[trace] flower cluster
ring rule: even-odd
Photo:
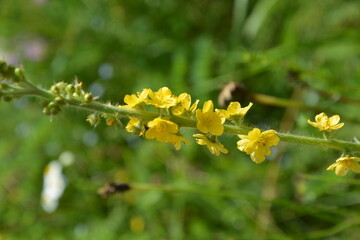
[[[323,112],[316,115],[315,118],[315,122],[308,120],[308,123],[312,126],[317,128],[325,133],[325,138],[328,138],[330,133],[339,129],[343,127],[345,123],[340,123],[340,115],[334,115],[329,117]],[[350,170],[357,173],[360,173],[360,158],[347,155],[343,155],[337,159],[335,163],[331,164],[326,170],[335,170],[335,174],[338,176],[345,176],[348,172]]]
[[[334,115],[330,117],[329,117],[323,112],[321,113],[316,115],[315,118],[315,122],[308,120],[308,123],[312,126],[325,133],[326,139],[329,135],[328,134],[341,128],[344,126],[344,123],[339,123],[340,119],[340,115]],[[335,163],[331,164],[327,169],[328,170],[335,170],[335,174],[338,176],[344,176],[348,173],[349,169],[350,169],[355,172],[360,173],[360,165],[357,163],[360,162],[360,158],[356,157],[350,157],[348,154],[337,159]]]
[[[228,122],[240,127],[242,126],[242,121],[244,117],[253,104],[249,103],[246,107],[241,107],[240,103],[232,101],[226,109],[215,109],[213,103],[210,99],[204,103],[202,108],[198,108],[199,100],[192,102],[190,94],[185,93],[175,96],[168,87],[164,87],[155,92],[150,89],[145,89],[135,94],[125,95],[124,100],[125,104],[118,106],[124,110],[139,111],[138,117],[131,116],[125,128],[127,131],[139,136],[143,136],[147,139],[154,139],[160,142],[164,142],[172,144],[178,151],[181,147],[182,143],[189,144],[191,143],[180,134],[180,127],[195,127],[201,132],[194,135],[196,143],[207,146],[211,154],[218,156],[222,153],[226,154],[228,151],[225,147],[219,140],[219,136],[223,135],[225,131],[224,123]],[[250,155],[254,162],[259,163],[263,161],[271,152],[270,147],[276,145],[279,140],[274,130],[266,131],[262,133],[259,129],[255,129],[249,132],[249,135],[239,135],[241,140],[238,143],[238,149]],[[151,108],[157,109],[157,114],[150,120],[141,116],[142,114],[149,113]],[[96,122],[93,115],[89,121]]]
[[[95,99],[94,98],[90,92],[87,92],[83,90],[82,86],[82,82],[78,83],[76,80],[75,83],[71,84],[63,82],[59,82],[53,85],[50,89],[50,91],[55,97],[53,101],[49,102],[44,106],[43,113],[47,115],[55,115],[61,112],[61,107],[65,105],[67,100],[80,100],[82,104],[86,104],[91,102]]]
[[[150,89],[145,89],[141,92],[137,92],[136,94],[127,95],[123,98],[126,105],[121,105],[118,107],[127,109],[145,111],[147,106],[152,106],[160,110],[160,116],[157,117],[150,121],[146,121],[143,119],[135,117],[130,117],[126,127],[125,128],[128,132],[132,132],[134,135],[141,136],[145,136],[146,139],[155,139],[160,142],[166,142],[174,145],[174,146],[178,151],[181,147],[181,143],[189,144],[189,141],[180,134],[180,129],[179,125],[169,119],[172,115],[181,116],[192,116],[198,104],[198,100],[191,105],[191,96],[186,93],[180,94],[178,97],[172,94],[171,89],[164,87],[155,92]],[[166,109],[166,113],[162,112]]]

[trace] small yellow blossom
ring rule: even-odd
[[[168,108],[176,105],[176,98],[172,93],[170,89],[166,87],[162,87],[156,92],[154,92],[150,89],[148,89],[149,99],[146,100],[146,103],[150,105],[154,105],[155,107],[162,108]]]
[[[171,111],[175,115],[180,115],[188,113],[192,113],[196,110],[199,100],[196,100],[191,106],[191,98],[190,94],[184,93],[183,93],[179,95],[176,100],[176,104]]]
[[[253,103],[250,102],[249,105],[243,108],[241,108],[241,106],[239,102],[231,102],[228,107],[227,110],[222,110],[224,109],[216,110],[219,112],[220,116],[228,120],[232,120],[237,121],[242,119],[246,114],[253,104]]]
[[[157,118],[147,123],[149,128],[144,136],[148,139],[155,139],[160,142],[166,142],[174,145],[177,151],[178,150],[179,150],[181,146],[181,142],[183,142],[187,144],[189,144],[189,142],[183,137],[177,134],[179,131],[178,125],[168,120],[166,120],[161,118]]]
[[[280,139],[276,134],[275,130],[269,130],[262,132],[257,128],[252,129],[254,130],[249,131],[248,135],[237,135],[242,139],[237,142],[237,148],[241,151],[245,152],[246,154],[250,155],[251,159],[256,163],[260,163],[264,161],[266,156],[270,156],[271,152],[270,147],[278,144]]]
[[[139,92],[137,92],[137,94],[126,95],[124,98],[124,102],[128,105],[123,105],[119,107],[121,107],[133,109],[136,109],[136,107],[143,103],[144,103],[148,96],[149,92],[149,90],[148,89],[144,89],[141,93]]]
[[[228,151],[224,146],[224,145],[219,142],[216,138],[212,139],[210,139],[206,136],[202,134],[195,134],[192,136],[196,137],[196,142],[200,145],[206,145],[211,153],[214,155],[219,156],[221,152],[226,154]]]
[[[196,112],[197,123],[197,127],[201,132],[206,133],[210,133],[217,136],[222,134],[224,130],[222,123],[223,122],[221,118],[218,113],[213,111],[214,107],[214,106],[211,100],[208,100],[208,101],[204,103],[202,111],[201,109],[197,109]]]
[[[346,175],[349,169],[357,173],[360,173],[360,165],[357,163],[360,162],[360,158],[356,157],[349,157],[349,155],[347,155],[337,159],[336,162],[331,165],[326,169],[329,170],[334,170],[335,168],[335,174],[339,176],[343,176]]]
[[[125,128],[127,132],[132,132],[135,134],[133,135],[139,136],[143,135],[145,129],[144,128],[141,123],[140,119],[134,117],[130,117],[130,120]]]
[[[312,122],[309,120],[308,119],[308,123],[314,127],[318,128],[321,131],[325,131],[330,132],[336,130],[340,128],[345,124],[343,123],[339,123],[340,120],[340,116],[339,115],[335,115],[329,118],[324,112],[315,116],[315,121],[317,122]]]

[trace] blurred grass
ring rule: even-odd
[[[341,153],[332,150],[290,145],[280,157],[271,159],[260,165],[253,164],[248,157],[235,149],[236,137],[229,136],[221,138],[230,153],[219,157],[211,156],[206,149],[192,144],[176,152],[168,145],[133,137],[120,128],[115,130],[102,126],[92,129],[84,120],[87,114],[68,109],[60,116],[51,119],[41,114],[38,100],[28,99],[9,104],[1,102],[0,147],[0,239],[252,239],[356,239],[359,234],[359,205],[358,176],[353,174],[340,178],[325,170]],[[166,1],[157,0],[131,1],[99,0],[88,1],[2,0],[0,11],[0,57],[13,63],[23,65],[29,78],[37,84],[46,87],[57,81],[71,81],[76,77],[105,101],[122,102],[123,95],[147,88],[170,87],[176,95],[187,91],[203,102],[208,99],[216,100],[221,88],[226,82],[235,81],[244,84],[247,91],[290,99],[295,89],[302,88],[303,94],[301,101],[310,106],[341,114],[346,124],[338,136],[348,140],[359,135],[358,129],[360,90],[360,3],[355,0],[276,1],[255,0],[213,1],[204,0]],[[58,158],[63,151],[72,151],[76,159],[74,164],[64,170],[69,183],[55,213],[49,214],[41,210],[40,201],[43,169],[48,162]],[[267,128],[280,128],[285,108],[255,104],[246,121]],[[133,191],[104,199],[97,195],[97,189],[109,181],[127,181],[140,184],[151,184],[148,191]],[[306,135],[321,136],[306,124],[306,120],[315,116],[314,111],[303,109],[295,117],[293,132]],[[274,163],[279,168],[272,180],[273,198],[265,192]],[[268,225],[262,225],[258,218],[265,204],[269,204]],[[176,192],[151,189],[152,184],[180,189]],[[357,101],[351,103],[342,101],[340,95]],[[241,99],[246,105],[250,99]]]

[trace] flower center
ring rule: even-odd
[[[263,138],[259,138],[256,143],[257,143],[258,146],[265,146],[266,144],[265,145],[265,140]]]
[[[160,132],[164,132],[166,129],[166,124],[165,123],[161,123],[157,125],[157,131]]]
[[[208,126],[212,125],[212,121],[213,122],[211,118],[209,117],[205,117],[204,120],[204,124]]]

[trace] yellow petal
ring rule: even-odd
[[[353,171],[357,173],[360,173],[360,165],[359,164],[354,162],[350,162],[349,165],[349,166],[351,169]]]
[[[214,135],[218,136],[222,134],[223,134],[224,129],[224,125],[223,127],[221,119],[217,114],[214,113],[212,117],[212,124],[209,126],[208,127],[209,132]]]
[[[125,128],[127,132],[133,132],[136,126],[137,128],[139,123],[140,123],[140,119],[134,117],[130,117],[130,119],[126,127]]]
[[[253,152],[250,156],[252,160],[253,161],[258,164],[261,163],[265,160],[265,156],[261,154],[258,152]]]
[[[278,144],[280,140],[280,138],[276,135],[275,134],[275,130],[273,134],[275,135],[270,136],[269,135],[265,141],[266,146],[268,147],[278,145]]]
[[[172,94],[171,90],[167,87],[163,87],[158,90],[157,94],[162,95],[172,95]]]
[[[150,128],[147,132],[146,130],[145,138],[148,139],[153,139],[157,136],[157,132],[156,129],[152,128]]]
[[[332,130],[335,130],[340,128],[344,126],[344,123],[339,123],[339,124],[332,126],[331,127]]]
[[[330,165],[326,170],[333,170],[338,164],[339,163],[334,163]]]
[[[252,107],[253,103],[251,102],[247,105],[249,106],[245,106],[247,107],[240,109],[242,110],[241,113],[243,116],[247,113],[248,110]]]
[[[212,101],[210,100],[209,100],[204,103],[202,112],[204,113],[209,112],[213,112],[214,106]]]
[[[190,112],[194,112],[196,109],[199,102],[199,100],[196,100],[191,106],[189,110]]]
[[[324,121],[328,121],[328,116],[323,112],[315,116],[315,121],[318,122]]]
[[[339,115],[335,115],[329,118],[329,120],[330,126],[335,125],[338,123],[339,123],[340,119],[340,116]]]
[[[344,164],[341,163],[337,165],[335,169],[335,174],[339,176],[343,176],[347,174],[349,168]]]
[[[228,107],[227,109],[230,113],[235,114],[240,110],[241,106],[239,102],[231,102]]]
[[[316,128],[318,128],[318,124],[309,120],[306,121],[312,126]]]
[[[249,139],[254,140],[256,141],[260,136],[261,134],[261,130],[259,128],[255,128],[249,132],[248,135]]]

